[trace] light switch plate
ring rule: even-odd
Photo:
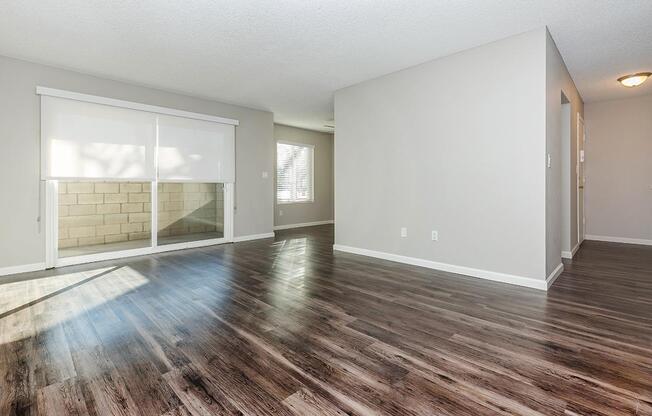
[[[262,178],[268,178],[268,173],[267,171],[263,171],[262,174]]]

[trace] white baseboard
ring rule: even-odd
[[[56,267],[61,267],[92,262],[125,258],[135,256],[154,254],[165,251],[172,251],[165,248],[153,252],[149,248],[145,249],[137,249],[122,253],[120,252],[111,252],[73,258],[63,258],[58,260]],[[45,270],[45,262],[32,264],[4,267],[0,268],[0,276]],[[233,238],[233,242],[239,242],[269,238],[274,238],[274,233],[263,233],[265,234],[248,235]],[[210,242],[202,241],[191,243],[188,247],[176,248],[171,250],[179,250],[185,248],[201,247],[216,244]]]
[[[556,279],[560,276],[564,269],[564,267],[563,263],[560,263],[552,272],[547,278],[546,281],[546,290],[550,288]]]
[[[0,276],[4,276],[9,275],[21,273],[31,272],[43,270],[45,269],[45,264],[44,262],[38,263],[6,267],[0,268]]]
[[[283,230],[288,229],[305,227],[321,225],[330,224],[334,224],[334,220],[325,220],[323,221],[317,221],[313,222],[301,223],[290,224],[286,225],[274,226],[274,230]]]
[[[339,251],[387,260],[438,270],[489,280],[521,286],[547,291],[548,287],[547,281],[526,277],[461,266],[454,265],[416,258],[353,247],[335,244],[332,249]]]
[[[563,251],[561,252],[561,256],[562,258],[571,259],[573,258],[579,248],[580,244],[579,243],[575,245],[575,247],[570,251]]]
[[[591,235],[585,235],[585,239],[588,240],[600,241],[622,243],[629,244],[648,245],[652,245],[652,240],[646,239],[641,239],[618,237],[607,236]]]
[[[272,232],[273,233],[268,233],[249,235],[235,237],[233,238],[233,242],[241,242],[254,240],[270,238],[274,238],[274,233]]]

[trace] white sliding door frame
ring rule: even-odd
[[[235,183],[223,183],[224,198],[223,237],[162,245],[158,245],[158,171],[154,178],[109,179],[113,182],[151,182],[151,227],[150,246],[141,248],[106,252],[60,258],[58,256],[58,226],[59,222],[58,213],[58,182],[56,178],[45,180],[45,234],[46,268],[50,268],[78,264],[117,259],[183,249],[193,248],[233,242],[234,237],[234,201]],[[239,121],[232,119],[168,108],[67,91],[43,87],[36,87],[36,93],[40,95],[63,98],[79,101],[166,115],[230,125],[235,127],[239,125]],[[76,178],[69,177],[65,181],[102,181],[102,179]],[[203,181],[197,179],[190,181],[174,181],[164,180],[160,182],[170,182],[199,183],[203,182],[216,183],[210,180]],[[158,163],[155,156],[155,165],[158,170]],[[41,114],[41,124],[43,124],[43,114]],[[158,122],[156,138],[158,142]]]
[[[58,255],[58,181],[45,181],[45,192],[46,196],[45,200],[45,228],[46,250],[46,260],[45,262],[46,268],[52,268],[56,266]]]

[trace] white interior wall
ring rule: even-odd
[[[493,279],[540,287],[546,278],[545,237],[546,217],[544,161],[546,144],[546,30],[539,29],[433,61],[340,90],[335,95],[336,132],[335,161],[335,193],[336,248],[386,257]],[[439,231],[439,241],[431,241],[431,230]],[[400,227],[408,228],[408,237],[401,238]]]
[[[562,246],[562,202],[562,172],[570,176],[570,224],[571,230],[576,230],[577,224],[577,184],[574,164],[569,171],[562,169],[562,106],[560,97],[562,93],[569,100],[571,109],[571,143],[576,144],[577,132],[576,123],[578,114],[583,115],[583,102],[566,67],[564,62],[550,34],[546,31],[546,129],[546,154],[542,155],[544,159],[550,154],[551,164],[548,169],[546,161],[541,166],[545,170],[546,192],[546,232],[545,241],[546,263],[546,276],[552,279],[560,271]],[[577,150],[574,144],[570,150],[570,157],[572,161],[576,161]],[[577,245],[577,232],[572,234],[570,244],[573,248]]]
[[[587,141],[586,146],[586,225],[587,239],[599,239],[652,245],[652,95],[586,104]]]
[[[572,193],[571,188],[571,175],[574,164],[571,160],[572,135],[571,130],[571,104],[568,102],[564,103],[566,97],[562,95],[561,116],[561,190],[561,212],[562,218],[561,241],[562,256],[566,257],[570,257],[571,246],[571,197]]]
[[[39,180],[39,118],[40,114],[39,99],[35,92],[36,86],[42,86],[220,116],[240,120],[240,125],[236,131],[236,181],[235,202],[236,206],[234,230],[236,237],[271,233],[273,228],[273,178],[274,164],[273,113],[255,110],[95,77],[74,72],[8,58],[0,56],[0,141],[3,150],[0,154],[0,194],[2,198],[0,211],[0,269],[16,266],[37,265],[45,261],[45,243],[43,227],[37,222],[37,218],[43,215],[43,189]],[[262,172],[268,172],[268,178],[262,178]]]

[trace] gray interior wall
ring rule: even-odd
[[[334,139],[331,133],[319,132],[282,125],[274,124],[274,137],[276,141],[286,141],[314,145],[314,184],[315,200],[311,203],[277,204],[274,196],[275,212],[274,226],[280,226],[313,222],[333,220],[333,145]],[[273,179],[276,181],[276,174]]]
[[[546,275],[549,276],[561,263],[562,239],[562,151],[561,147],[562,143],[561,130],[562,123],[561,108],[561,93],[570,101],[571,111],[571,143],[576,144],[577,130],[576,125],[577,113],[583,114],[583,102],[566,67],[564,62],[550,34],[546,31],[546,153],[542,157],[543,163],[538,164],[545,171],[546,191],[546,235],[545,240],[546,262]],[[570,223],[571,230],[576,230],[577,225],[576,204],[576,179],[574,165],[567,173],[571,175],[570,184],[570,208],[571,212]],[[572,161],[576,160],[577,151],[574,144],[570,151],[570,157]],[[551,167],[547,169],[546,154],[550,154],[551,158]],[[578,243],[576,231],[571,239],[572,246]]]
[[[571,103],[562,103],[561,110],[561,193],[561,221],[562,225],[561,232],[561,248],[563,252],[570,252],[572,248],[571,241],[571,173],[574,172],[571,167],[575,165],[571,160],[571,149],[572,143],[571,139],[572,135],[571,130]]]
[[[542,170],[545,151],[546,34],[543,28],[443,58],[343,89],[335,93],[335,216],[336,244],[535,279],[545,279],[545,177]],[[400,238],[400,227],[408,227],[408,237]],[[431,241],[431,230],[439,231],[439,241]]]
[[[594,236],[647,240],[642,242],[652,243],[652,95],[586,104],[585,119],[587,131],[586,152],[586,193],[585,205],[587,238]]]
[[[0,207],[0,267],[39,263],[44,261],[45,245],[43,227],[39,227],[37,217],[44,214],[39,208],[39,201],[43,201],[39,178],[39,133],[40,101],[35,92],[36,86],[42,86],[162,106],[231,118],[240,120],[240,125],[236,130],[236,209],[234,229],[235,236],[269,233],[273,228],[273,186],[272,173],[274,168],[273,113],[255,110],[95,77],[61,69],[0,57],[0,141],[2,148],[0,156],[0,193],[2,200]],[[262,171],[269,172],[268,178],[262,178]]]

